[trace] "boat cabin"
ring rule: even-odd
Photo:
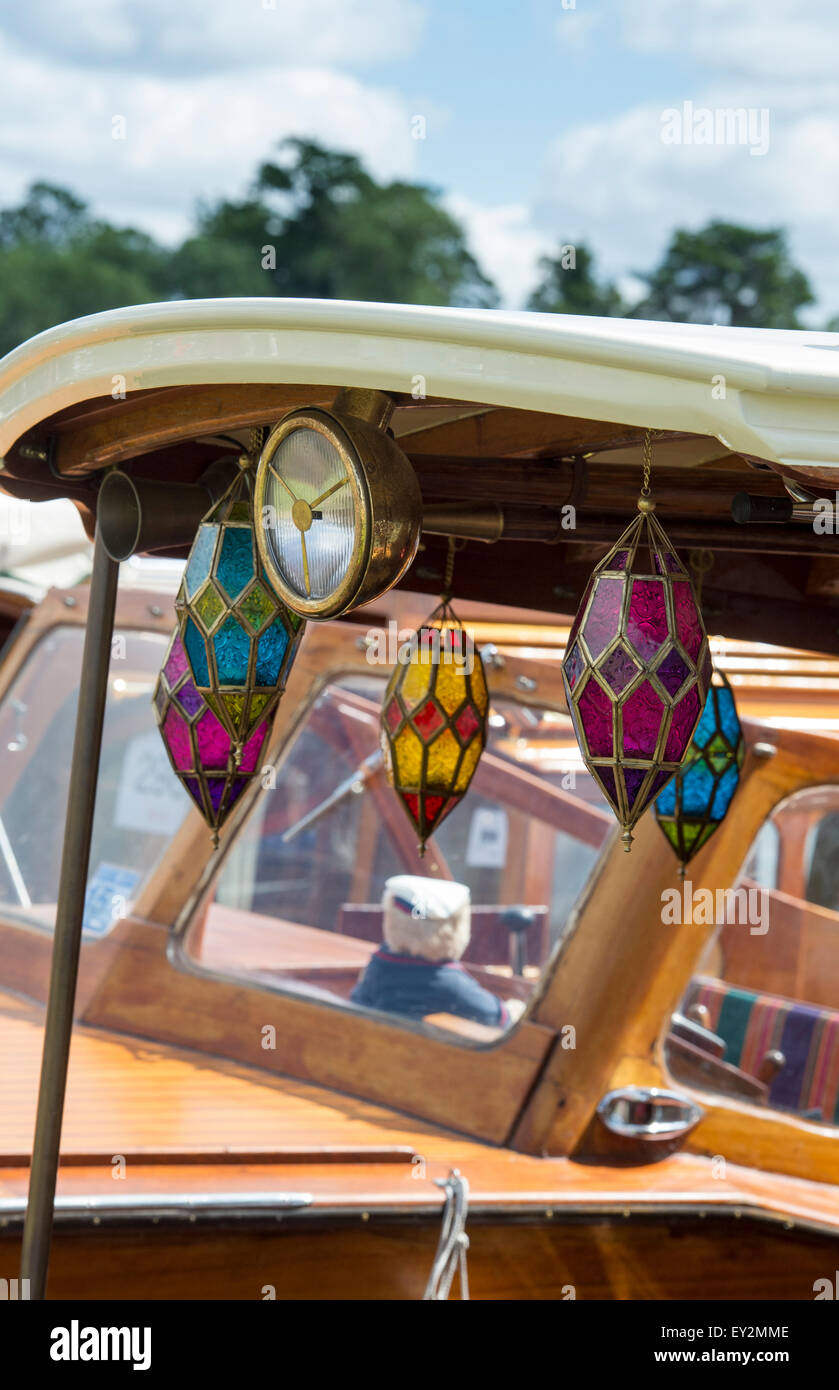
[[[21,1069],[0,1081],[0,1207],[39,1297],[53,1233],[52,1293],[79,1284],[94,1297],[129,1250],[142,1296],[165,1248],[168,1296],[221,1296],[211,1251],[226,1241],[233,1296],[248,1297],[253,1246],[294,1252],[299,1277],[264,1278],[283,1297],[386,1296],[389,1249],[400,1270],[398,1297],[422,1297],[451,1168],[471,1184],[473,1297],[695,1297],[734,1220],[745,1221],[744,1259],[718,1274],[720,1297],[813,1297],[813,1282],[836,1255],[839,1100],[839,565],[833,516],[839,449],[836,335],[306,301],[234,300],[170,304],[108,312],[43,333],[0,363],[0,489],[23,504],[70,498],[95,548],[92,581],[33,601],[12,586],[0,598],[0,1030]],[[705,619],[708,659],[735,698],[744,744],[732,806],[683,873],[651,803],[625,836],[605,787],[566,664],[592,592],[590,577],[637,515],[638,493],[649,497]],[[221,551],[189,590],[198,536],[258,458],[255,517],[272,516],[257,588],[272,612],[293,613],[281,677],[259,678],[259,636],[246,693],[285,685],[251,767],[232,759],[220,796],[176,773],[168,711],[198,730],[186,701],[199,664],[189,634],[200,596],[225,594]],[[436,829],[424,836],[399,797],[400,758],[382,732],[402,649],[445,598],[486,676],[486,703],[471,685],[482,749]],[[405,952],[393,948],[393,910],[419,928],[401,881],[425,881],[431,903],[465,892],[472,921],[461,950],[413,959],[445,989],[365,995],[371,969],[405,980]],[[365,505],[339,480],[320,492],[355,499],[353,516],[292,488],[278,461],[297,421],[326,438],[337,417],[367,471]],[[118,562],[140,553],[188,563],[177,591],[118,586]],[[124,1156],[130,1181],[116,1202],[107,1154]],[[176,628],[191,663],[172,674]]]

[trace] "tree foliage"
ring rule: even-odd
[[[792,264],[783,229],[757,230],[714,219],[698,232],[676,230],[660,264],[652,273],[640,276],[647,283],[647,294],[633,311],[634,316],[678,321],[767,328],[800,328],[799,310],[815,301],[806,275]]]
[[[425,304],[495,306],[499,296],[468,249],[463,229],[440,205],[434,189],[401,181],[380,184],[366,171],[356,156],[327,150],[312,141],[292,140],[283,145],[284,161],[263,163],[248,198],[240,202],[223,201],[201,211],[197,235],[185,243],[176,257],[180,291],[185,294],[263,294]]]
[[[528,301],[527,308],[537,311],[610,317],[625,316],[629,309],[618,290],[612,282],[598,282],[594,272],[594,256],[584,244],[576,246],[562,246],[555,257],[543,257],[538,264],[541,278]]]
[[[43,183],[33,184],[21,206],[0,211],[0,351],[7,351],[33,334],[64,320],[122,305],[188,297],[277,295],[492,307],[499,301],[496,290],[469,251],[463,229],[441,205],[436,191],[415,183],[375,181],[355,156],[327,150],[311,141],[294,140],[281,147],[282,160],[263,164],[247,197],[239,202],[224,200],[199,208],[195,232],[176,248],[163,248],[149,235],[131,228],[117,228],[93,217],[86,205],[68,191]]]
[[[132,229],[115,227],[91,217],[85,205],[66,190],[43,183],[35,183],[20,207],[0,211],[0,351],[8,351],[20,342],[54,324],[99,310],[166,297],[169,255],[147,234]]]
[[[638,273],[637,278],[646,285],[646,294],[635,304],[627,304],[613,283],[596,279],[592,254],[585,245],[560,248],[558,255],[540,261],[541,280],[528,301],[528,308],[563,313],[630,317],[723,325],[776,328],[800,328],[799,310],[815,301],[806,275],[792,263],[783,229],[760,230],[714,219],[698,231],[675,230],[659,265],[650,272]],[[575,249],[577,264],[569,264],[568,249]]]
[[[425,304],[494,307],[499,295],[469,250],[464,230],[442,205],[437,191],[418,183],[376,181],[355,155],[329,150],[310,140],[291,140],[279,147],[276,158],[261,165],[245,198],[200,205],[191,234],[177,247],[163,247],[148,233],[99,220],[71,191],[42,182],[34,183],[20,205],[0,210],[0,354],[55,323],[113,307],[187,297],[246,296],[295,296]],[[598,277],[592,252],[585,244],[560,247],[556,255],[543,258],[528,308],[545,312],[609,316],[630,316],[763,327],[799,328],[798,312],[814,300],[806,275],[793,264],[782,229],[757,230],[716,220],[698,231],[676,230],[658,267],[640,276],[647,290],[640,302],[628,305],[613,282]]]

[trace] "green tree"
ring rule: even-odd
[[[586,245],[562,246],[555,257],[542,257],[539,263],[541,279],[529,298],[527,308],[536,311],[611,317],[623,316],[628,312],[619,290],[610,282],[598,282],[594,270],[594,257]]]
[[[327,150],[310,140],[289,140],[281,147],[289,157],[279,163],[263,163],[248,198],[236,203],[226,200],[200,210],[197,233],[176,254],[175,271],[180,294],[262,294],[428,304],[494,306],[498,295],[468,249],[463,229],[440,205],[436,191],[406,182],[377,183],[354,155]]]
[[[284,160],[262,164],[249,195],[240,202],[225,200],[198,208],[196,230],[175,250],[159,246],[151,236],[131,228],[119,228],[94,217],[84,202],[67,190],[44,183],[33,184],[21,205],[0,211],[0,354],[55,323],[113,307],[184,297],[291,295],[447,305],[495,306],[498,294],[468,249],[463,229],[441,205],[434,189],[402,181],[379,183],[354,155],[327,150],[311,141],[286,141]]]
[[[641,276],[649,288],[645,298],[633,309],[633,316],[687,322],[788,329],[801,327],[797,311],[815,301],[807,277],[791,261],[783,229],[758,230],[714,219],[696,233],[677,229],[659,266],[652,273]]]
[[[58,322],[108,308],[166,298],[169,282],[169,253],[157,245],[152,237],[130,228],[116,228],[90,217],[87,206],[66,190],[43,183],[33,184],[21,206],[0,211],[0,354]]]

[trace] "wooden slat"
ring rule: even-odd
[[[54,435],[57,444],[55,458],[58,473],[69,479],[180,442],[274,422],[289,410],[303,406],[329,407],[335,399],[335,385],[221,383],[209,385],[185,385],[131,393],[124,401],[114,402],[105,397],[73,407],[40,424],[36,433],[41,442]],[[396,395],[399,423],[412,429],[415,417],[427,411],[434,422],[447,421],[478,408],[429,398],[421,403]]]
[[[63,1152],[83,1155],[94,1150],[111,1157],[178,1151],[192,1154],[198,1162],[209,1162],[207,1155],[228,1156],[231,1148],[310,1153],[322,1147],[357,1161],[348,1151],[406,1146],[414,1151],[406,1128],[392,1136],[384,1131],[381,1111],[352,1097],[342,1097],[227,1060],[215,1059],[211,1065],[197,1052],[170,1048],[123,1033],[106,1035],[78,1024],[74,1032],[62,1143]],[[5,1069],[0,1084],[0,1152],[7,1156],[28,1152],[31,1145],[43,1028],[43,1010],[0,994],[0,1054],[16,1057],[15,1069]],[[427,1127],[414,1121],[413,1132],[420,1136]],[[239,1153],[239,1164],[252,1161]]]
[[[251,1147],[231,1145],[221,1149],[195,1147],[185,1148],[141,1148],[119,1152],[123,1163],[144,1169],[165,1167],[177,1170],[203,1168],[236,1167],[238,1177],[243,1170],[267,1166],[305,1165],[320,1166],[332,1164],[352,1165],[365,1164],[409,1163],[418,1156],[411,1145],[382,1145],[324,1144],[316,1147],[286,1146]],[[98,1170],[113,1163],[114,1156],[111,1151],[63,1150],[61,1156],[61,1170],[85,1168]],[[17,1154],[0,1152],[0,1160],[6,1169],[31,1167],[31,1156],[28,1150]],[[188,1180],[191,1186],[193,1180],[192,1173]]]
[[[199,385],[168,388],[164,391],[131,395],[114,411],[97,409],[93,422],[59,421],[55,459],[56,470],[63,476],[73,478],[177,442],[224,431],[273,422],[290,409],[301,404],[330,405],[336,388],[275,385]],[[51,433],[48,421],[41,432]]]
[[[410,441],[411,452],[475,457],[520,454],[547,450],[567,455],[643,439],[644,430],[632,426],[509,408],[496,408],[457,421],[431,426],[426,430],[413,432]]]
[[[452,454],[424,455],[414,451],[413,442],[409,455],[425,498],[458,501],[474,496],[482,501],[557,509],[572,501],[583,511],[593,516],[621,512],[631,515],[636,509],[640,471],[611,463],[588,463],[578,472],[568,460],[463,457]],[[778,474],[756,472],[743,463],[740,469],[730,466],[737,461],[730,457],[726,470],[708,469],[695,476],[686,476],[685,470],[657,463],[654,473],[654,490],[657,507],[666,517],[731,520],[731,501],[738,492],[746,491],[765,497],[784,498],[786,494]],[[783,528],[774,528],[780,542]],[[742,537],[749,528],[740,528],[738,534]]]

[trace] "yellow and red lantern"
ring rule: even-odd
[[[483,664],[476,646],[447,603],[443,603],[403,647],[386,692],[380,721],[381,743],[388,778],[418,834],[421,855],[427,839],[458,804],[467,791],[485,745],[489,697]]]

